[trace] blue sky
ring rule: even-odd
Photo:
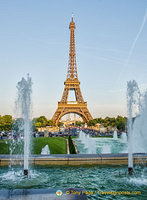
[[[78,76],[81,83],[81,88],[84,100],[88,102],[88,107],[93,117],[102,117],[109,116],[126,115],[126,93],[127,81],[135,79],[143,91],[147,88],[147,22],[144,27],[138,39],[128,62],[126,66],[126,61],[132,44],[139,30],[147,8],[147,0],[61,0],[28,0],[24,1],[16,0],[0,0],[0,67],[1,71],[0,80],[0,115],[9,114],[14,115],[14,103],[16,95],[16,83],[29,73],[33,81],[33,116],[45,115],[49,120],[52,116],[57,108],[57,103],[61,98],[67,73],[69,46],[69,24],[71,20],[72,11],[74,14],[74,20],[76,24],[76,30],[75,34],[77,59]]]

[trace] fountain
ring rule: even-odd
[[[88,139],[88,154],[96,154],[96,147],[95,140],[89,136]]]
[[[133,152],[142,153],[147,153],[147,91],[143,94],[142,94],[139,100],[139,111],[133,123]]]
[[[113,139],[116,140],[118,139],[117,135],[117,131],[115,130],[113,134]]]
[[[127,141],[127,137],[126,132],[122,132],[121,136],[121,140],[126,143]]]
[[[91,138],[89,134],[86,134],[82,131],[80,131],[79,136],[80,137],[76,140],[75,140],[77,144],[77,141],[81,143],[82,145],[83,143],[84,148],[84,152],[88,154],[96,154],[96,149],[95,140],[92,138]]]
[[[46,144],[44,148],[42,148],[41,155],[49,155],[50,153],[49,146],[47,145]]]
[[[17,83],[17,88],[18,90],[16,103],[17,117],[23,118],[24,122],[23,129],[24,127],[24,175],[28,175],[29,165],[29,152],[30,154],[29,147],[30,143],[31,127],[31,119],[30,121],[31,115],[31,99],[32,87],[32,83],[31,79],[28,74],[27,77],[27,79],[23,78],[22,79],[21,81]]]
[[[128,151],[128,145],[126,133],[122,133],[123,137],[122,135],[123,138],[117,138],[117,133],[115,130],[114,136],[113,138],[99,137],[92,137],[88,134],[85,133],[81,131],[79,135],[79,138],[75,138],[74,140],[78,150],[80,153],[81,154],[104,154],[108,153],[110,154],[127,153]]]
[[[107,153],[111,153],[111,149],[109,145],[104,145],[106,146],[103,146],[101,153],[103,154]]]
[[[146,94],[141,94],[137,83],[133,80],[128,82],[127,93],[128,114],[128,168],[129,174],[132,174],[133,172],[133,153],[147,153],[147,128],[147,92],[144,93]]]

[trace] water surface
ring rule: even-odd
[[[30,174],[28,178],[23,176],[23,169],[21,166],[17,167],[0,167],[0,189],[18,189],[41,188],[45,189],[50,188],[54,188],[58,189],[65,188],[85,188],[87,192],[91,192],[94,194],[88,195],[89,199],[130,199],[135,200],[133,199],[145,200],[147,196],[147,167],[136,166],[134,169],[134,176],[128,176],[127,166],[104,166],[82,167],[75,167],[67,166],[53,167],[49,166],[47,167],[39,166],[35,166],[30,169]],[[122,191],[129,192],[139,192],[140,194],[121,195],[114,193]],[[101,192],[114,192],[113,194],[105,195]]]

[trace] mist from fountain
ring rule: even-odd
[[[50,153],[49,146],[47,145],[46,144],[44,148],[42,148],[41,155],[49,155]]]
[[[88,154],[96,154],[96,147],[95,140],[91,138],[90,139],[90,135],[88,138]]]
[[[118,139],[117,135],[117,131],[115,130],[113,134],[113,139],[116,140]]]
[[[139,112],[134,121],[133,126],[133,152],[140,153],[147,153],[147,91],[143,94],[142,94],[139,100]]]
[[[17,90],[18,90],[17,94],[16,107],[17,117],[22,118],[24,122],[23,126],[24,134],[24,174],[27,175],[28,175],[29,163],[29,159],[30,147],[29,149],[30,144],[31,126],[31,103],[32,85],[32,81],[28,74],[27,76],[27,79],[23,78],[22,79],[21,81],[17,83]]]
[[[84,132],[80,131],[79,136],[79,140],[80,138],[81,142],[85,147],[86,148],[88,148],[88,143],[87,136]]]
[[[86,134],[82,131],[80,131],[79,135],[79,139],[84,146],[86,150],[87,148],[87,153],[90,154],[96,154],[96,147],[95,140],[92,139],[89,134]]]
[[[127,101],[128,117],[128,166],[129,174],[132,174],[133,168],[133,117],[137,117],[134,115],[136,115],[138,100],[139,89],[137,84],[136,81],[132,80],[134,81],[129,81],[127,85]],[[135,111],[134,109],[135,107]]]
[[[108,145],[104,145],[102,148],[101,154],[102,153],[103,154],[107,153],[111,153],[111,147]]]
[[[147,90],[145,93],[141,93],[138,86],[137,82],[134,79],[133,81],[129,81],[127,87],[127,97],[128,117],[128,169],[131,168],[133,169],[133,153],[147,153],[147,108]]]
[[[121,137],[122,142],[126,142],[125,143],[127,142],[127,137],[126,132],[122,132]]]

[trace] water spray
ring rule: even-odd
[[[32,83],[31,79],[28,74],[27,79],[23,78],[22,79],[17,85],[18,93],[18,97],[16,102],[17,110],[18,114],[19,112],[19,117],[23,118],[24,122],[24,175],[28,175],[29,165],[29,153],[30,153],[29,149],[30,143],[31,125],[31,105],[31,99],[32,87]]]
[[[135,80],[131,81],[129,81],[127,85],[127,102],[128,106],[127,104],[128,110],[128,171],[129,175],[132,175],[133,173],[133,121],[134,109],[134,105],[136,105],[139,94],[140,95],[138,86]]]

